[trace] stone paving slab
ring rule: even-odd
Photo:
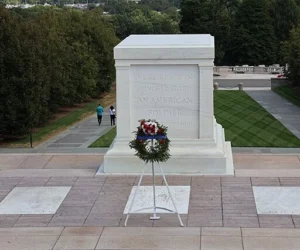
[[[30,155],[17,167],[20,168],[25,169],[40,168],[44,168],[49,162],[53,157],[52,155]],[[1,156],[0,158],[2,158]]]
[[[103,154],[85,154],[81,155],[75,154],[22,154],[7,154],[3,155],[0,155],[0,170],[25,169],[72,169],[98,169],[103,161]]]
[[[6,169],[12,169],[17,168],[26,160],[27,156],[25,155],[1,155],[0,160],[0,168],[1,170]]]
[[[54,245],[55,245],[58,238],[58,236],[29,236],[31,237],[25,236],[16,236],[18,237],[6,236],[4,237],[0,236],[0,249],[11,250],[33,250],[31,249],[46,250],[53,249]]]
[[[234,154],[234,158],[235,176],[242,177],[244,176],[247,177],[300,177],[300,164],[299,166],[300,160],[299,155],[279,155],[263,154],[265,155],[259,154]]]
[[[0,171],[0,177],[72,177],[76,176],[76,177],[80,176],[93,177],[96,173],[97,171],[93,169],[19,169],[15,170],[4,170]]]
[[[153,250],[155,249],[162,250],[170,249],[225,250],[298,250],[300,242],[300,229],[264,228],[239,228],[235,229],[229,228],[208,228],[204,227],[184,228],[164,227],[166,228],[153,228],[141,227],[133,228],[93,227],[84,227],[80,228],[76,227],[38,228],[14,228],[0,229],[0,249],[11,250],[31,250],[36,249],[40,250],[71,249],[76,250],[113,249],[127,249],[131,250],[135,249],[144,250],[142,249]]]
[[[44,168],[47,169],[64,169],[68,168],[72,169],[79,168],[85,169],[86,168],[96,169],[100,166],[103,161],[103,156],[101,155],[89,155],[87,156],[83,155],[79,157],[77,156],[70,155],[70,156],[65,155],[63,156],[53,156],[50,161],[46,164]]]

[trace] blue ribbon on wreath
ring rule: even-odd
[[[152,139],[150,140],[155,139],[167,139],[167,136],[163,135],[152,135],[154,136],[150,135],[144,135],[142,136],[137,136],[137,138],[135,139],[142,140],[147,140]]]

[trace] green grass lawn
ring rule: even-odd
[[[226,140],[232,142],[232,146],[239,147],[300,147],[300,140],[295,136],[276,119],[266,111],[266,110],[243,91],[215,91],[214,96],[214,106],[216,121],[221,124],[225,130]]]
[[[97,147],[109,147],[114,139],[116,135],[116,127],[113,127],[112,129],[105,134],[99,138],[89,146],[90,148]]]
[[[287,100],[299,107],[300,107],[300,97],[299,88],[294,88],[289,85],[285,85],[278,87],[272,90],[276,93]]]
[[[225,130],[226,141],[231,141],[233,147],[300,147],[300,140],[295,136],[276,119],[271,115],[260,105],[243,91],[222,91],[214,91],[214,109],[217,122],[221,124]],[[89,147],[109,147],[116,134],[115,127],[105,135],[101,137]]]

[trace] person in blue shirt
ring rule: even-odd
[[[97,114],[97,117],[99,125],[100,127],[102,119],[103,107],[99,104],[96,110]]]

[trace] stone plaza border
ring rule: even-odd
[[[51,227],[47,228],[43,227],[26,227],[22,228],[12,228],[0,229],[0,248],[5,250],[18,249],[51,249],[55,250],[62,249],[87,249],[91,250],[98,249],[138,249],[142,250],[150,248],[154,250],[167,249],[181,250],[182,249],[203,250],[213,249],[218,250],[224,249],[245,250],[261,249],[268,250],[280,250],[284,249],[297,250],[300,243],[300,230],[296,229],[268,228],[264,229],[248,228],[221,228],[217,227],[213,228],[204,227],[184,228],[172,228],[168,227],[162,228],[148,228],[144,227],[132,228],[92,227]]]

